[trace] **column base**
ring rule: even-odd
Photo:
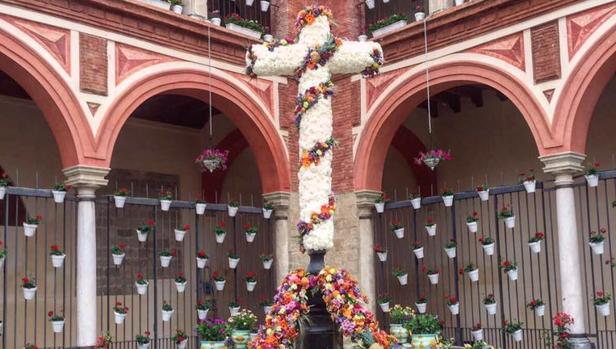
[[[579,337],[574,337],[570,338],[571,349],[595,349],[595,345],[587,337],[583,335],[579,335]]]

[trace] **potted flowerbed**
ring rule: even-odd
[[[589,245],[590,245],[594,255],[601,255],[604,253],[605,235],[607,232],[605,228],[601,228],[598,233],[596,231],[592,231],[589,236]]]
[[[188,336],[183,330],[177,329],[175,335],[171,337],[172,341],[176,344],[176,348],[179,349],[185,349],[188,341]]]
[[[262,210],[264,219],[270,219],[271,216],[273,212],[274,207],[271,203],[265,202],[264,203]]]
[[[483,330],[480,323],[476,323],[471,329],[471,334],[473,338],[474,341],[482,341],[483,339]]]
[[[405,271],[401,269],[395,269],[393,272],[393,274],[398,280],[401,286],[403,286],[407,285],[408,281],[408,272]]]
[[[126,254],[125,253],[126,244],[121,242],[112,247],[111,252],[114,266],[119,266],[122,264]]]
[[[494,253],[495,247],[495,243],[494,239],[490,236],[481,236],[478,240],[481,244],[484,251],[487,256],[492,256]]]
[[[445,245],[444,249],[449,259],[453,259],[456,258],[457,243],[456,242],[454,239],[450,239],[448,243]]]
[[[199,321],[203,321],[207,319],[207,315],[211,307],[211,302],[201,300],[197,302],[196,308],[198,316]]]
[[[528,303],[527,306],[530,310],[534,311],[536,317],[543,317],[545,313],[545,305],[541,298],[537,298]]]
[[[524,173],[520,173],[519,178],[520,176],[520,181],[524,186],[527,193],[534,193],[536,190],[536,180],[533,169],[530,169],[528,174]]]
[[[483,303],[484,307],[489,315],[496,315],[497,302],[494,295],[493,294],[489,294],[483,298]]]
[[[377,302],[379,305],[382,311],[386,313],[390,311],[390,306],[391,298],[387,295],[380,295],[377,300]]]
[[[421,208],[421,196],[418,194],[411,194],[411,195],[409,198],[410,201],[413,208],[413,209],[418,210]]]
[[[204,250],[202,249],[198,251],[196,259],[197,261],[197,268],[200,269],[204,269],[206,266],[208,261],[208,257]]]
[[[232,251],[229,251],[227,255],[228,259],[228,264],[230,269],[235,269],[237,266],[239,262],[240,258],[238,254]]]
[[[265,315],[271,314],[270,313],[272,309],[273,303],[270,299],[269,299],[263,299],[260,303],[260,305],[262,308]]]
[[[389,17],[378,21],[372,24],[368,28],[368,32],[371,33],[373,38],[377,38],[397,30],[406,26],[408,22],[408,17],[400,14],[394,14]]]
[[[478,230],[478,226],[479,216],[478,212],[474,211],[474,212],[466,217],[466,222],[467,228],[470,233],[476,233]]]
[[[170,321],[172,314],[174,313],[174,309],[172,305],[163,300],[163,304],[161,309],[161,313],[162,317],[161,317],[163,322],[167,322]]]
[[[169,267],[171,261],[176,254],[176,251],[174,250],[163,249],[159,254],[160,262],[162,268],[166,268]]]
[[[225,225],[224,221],[219,221],[216,227],[215,228],[216,242],[219,244],[223,244],[226,235],[226,231],[224,229]]]
[[[161,210],[164,211],[169,211],[173,199],[173,195],[171,191],[162,191],[159,198],[161,206]]]
[[[522,327],[523,323],[521,322],[509,322],[505,320],[503,323],[503,330],[512,337],[515,342],[521,342],[523,338],[523,334]]]
[[[422,21],[424,20],[426,15],[424,11],[423,6],[419,5],[417,5],[415,9],[416,12],[415,12],[414,16],[416,21]]]
[[[408,322],[414,317],[414,311],[409,307],[403,307],[399,305],[395,305],[395,306],[391,308],[389,313],[390,323],[390,334],[396,338],[399,344],[405,343],[408,341],[409,331],[405,327]]]
[[[436,236],[436,231],[437,225],[434,221],[432,217],[427,217],[425,225],[426,233],[427,231],[428,236]]]
[[[175,239],[178,242],[182,242],[184,239],[185,235],[190,229],[190,224],[185,224],[180,228],[178,228],[174,229]]]
[[[205,212],[207,205],[206,201],[204,200],[197,200],[195,203],[195,210],[197,215],[203,215]]]
[[[3,200],[6,193],[6,188],[12,184],[7,174],[3,172],[1,173],[0,174],[0,200]]]
[[[448,296],[446,299],[446,303],[451,313],[451,314],[455,316],[459,314],[459,304],[460,306],[458,299],[454,296]]]
[[[245,19],[241,17],[237,13],[233,13],[228,16],[224,18],[225,26],[226,28],[231,30],[245,35],[255,39],[260,39],[265,31],[262,25],[257,22],[258,21]]]
[[[25,301],[26,300],[32,300],[34,297],[36,293],[37,288],[36,281],[34,278],[27,277],[23,277],[21,281],[22,281],[22,288]]]
[[[115,323],[117,325],[119,325],[123,324],[126,318],[129,308],[126,306],[121,303],[123,302],[116,301],[116,302],[113,308]]]
[[[375,198],[375,202],[374,205],[377,212],[378,213],[383,213],[384,211],[385,205],[389,200],[389,199],[386,194],[382,192],[376,200]]]
[[[3,241],[0,240],[0,269],[3,267],[5,259],[6,259],[7,253],[6,249],[3,248]]]
[[[437,349],[438,337],[441,332],[442,328],[438,318],[436,316],[429,314],[418,314],[409,320],[406,325],[407,330],[412,334],[412,344],[414,348]]]
[[[600,163],[594,163],[592,166],[586,169],[585,178],[589,187],[597,187],[598,185],[599,177],[598,172],[600,167]]]
[[[59,204],[64,202],[66,196],[67,190],[67,189],[63,183],[59,183],[54,185],[52,191],[52,197],[53,195],[54,202]]]
[[[488,201],[489,199],[489,187],[486,185],[480,185],[476,187],[476,191],[479,196],[481,201]]]
[[[214,280],[217,291],[223,291],[225,286],[226,281],[224,276],[218,272],[214,272],[212,275],[213,280]]]
[[[595,296],[593,298],[593,303],[598,313],[603,316],[609,316],[610,314],[610,308],[611,294],[606,292],[602,290],[596,292]]]
[[[127,198],[129,192],[127,188],[119,188],[114,194],[114,203],[116,208],[123,208],[125,205]]]
[[[61,268],[63,265],[66,255],[61,249],[59,246],[54,244],[55,245],[51,245],[50,250],[50,255],[52,263],[53,268]]]
[[[453,206],[454,197],[454,193],[453,192],[451,189],[446,189],[442,194],[442,199],[445,206],[445,207],[449,207]]]
[[[235,217],[239,209],[239,202],[233,200],[229,202],[227,206],[228,210],[228,215],[231,217]]]
[[[419,260],[424,258],[424,247],[421,241],[414,241],[413,244],[413,251],[417,259]]]
[[[146,242],[149,233],[153,233],[155,228],[155,224],[154,220],[150,219],[151,220],[148,220],[146,224],[141,224],[143,225],[138,226],[136,230],[139,242]]]
[[[245,276],[246,286],[248,292],[252,292],[254,291],[257,284],[256,273],[252,271],[248,271]]]
[[[479,268],[472,263],[470,263],[464,268],[464,272],[466,273],[469,278],[471,282],[477,282],[479,279]]]
[[[427,276],[429,280],[432,285],[437,285],[439,281],[439,272],[437,269],[433,269],[428,267],[424,265],[422,268],[422,270]]]
[[[247,309],[243,309],[238,313],[230,317],[227,322],[229,327],[231,330],[231,339],[236,349],[244,349],[247,347],[248,341],[250,337],[250,331],[256,326],[257,322],[257,316]]]
[[[34,217],[34,218],[29,216],[27,217],[25,222],[23,222],[24,235],[27,237],[33,237],[35,234],[39,224],[42,222],[42,215],[38,215]]]
[[[240,311],[240,306],[238,302],[234,300],[232,301],[230,301],[228,307],[230,314],[231,317],[237,315]]]
[[[186,287],[187,281],[183,272],[178,272],[174,280],[175,281],[176,289],[178,293],[182,293],[184,292]]]
[[[390,223],[390,228],[391,230],[395,235],[398,239],[403,239],[405,230],[403,224],[402,226],[398,220],[395,220]]]
[[[183,7],[182,0],[166,0],[170,3],[171,7],[171,11],[172,11],[177,14],[182,14],[183,10]]]
[[[536,232],[533,237],[530,238],[528,242],[528,246],[530,247],[532,253],[533,253],[537,254],[541,252],[541,241],[543,241],[546,235],[542,232]]]
[[[147,292],[149,282],[145,279],[143,274],[139,271],[136,275],[136,279],[135,284],[137,291],[138,295],[145,295]]]
[[[386,262],[388,254],[386,249],[379,244],[375,244],[374,249],[380,262]]]
[[[48,314],[47,314],[52,325],[52,329],[54,333],[62,333],[63,331],[65,322],[64,315],[62,312],[58,313],[52,312],[54,311],[49,311]]]
[[[511,229],[515,228],[515,216],[512,209],[508,206],[504,206],[500,211],[499,213],[499,217],[505,222],[506,228]]]
[[[428,300],[425,296],[421,295],[417,300],[415,303],[418,313],[422,314],[426,313]]]
[[[511,281],[516,281],[518,278],[518,269],[517,264],[518,263],[507,260],[505,260],[500,263],[499,268],[504,271],[503,272],[507,273],[508,276]]]
[[[228,327],[224,321],[220,319],[213,319],[198,323],[196,328],[198,333],[201,340],[200,347],[202,349],[223,349],[227,348],[225,342],[227,338],[229,330]]]
[[[248,243],[252,243],[254,240],[257,234],[258,228],[257,230],[257,226],[252,224],[246,223],[245,225],[244,223],[244,228],[246,240]]]
[[[138,334],[136,335],[135,339],[136,343],[137,341],[138,349],[148,349],[150,346],[151,340],[150,336],[151,334],[150,332],[146,330],[143,334]]]
[[[271,254],[262,254],[260,257],[263,267],[266,270],[270,270],[272,266],[274,258],[275,257]]]

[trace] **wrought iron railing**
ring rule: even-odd
[[[365,12],[364,32],[366,32],[370,25],[374,24],[380,20],[385,19],[395,14],[403,15],[408,17],[410,22],[414,21],[414,14],[420,10],[429,15],[429,1],[425,0],[390,0],[386,2],[382,0],[373,0],[374,8],[371,8],[367,5],[368,1],[363,4]]]
[[[218,15],[223,19],[223,26],[224,24],[224,18],[234,13],[240,15],[242,18],[256,21],[264,27],[266,33],[271,33],[271,24],[270,15],[274,7],[270,4],[267,11],[263,11],[262,5],[260,0],[255,0],[249,5],[250,1],[242,0],[207,0],[209,16]]]

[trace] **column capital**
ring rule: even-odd
[[[81,165],[74,166],[63,169],[63,172],[67,178],[65,184],[76,188],[79,197],[94,197],[94,192],[99,188],[107,185],[108,181],[105,177],[106,177],[110,170],[109,168]]]
[[[545,173],[552,174],[555,178],[555,184],[558,186],[569,185],[573,183],[573,175],[584,171],[584,167],[582,164],[586,158],[586,155],[574,152],[565,152],[556,154],[541,156],[539,158],[545,165],[543,169]]]
[[[288,219],[288,214],[290,202],[290,192],[272,192],[270,193],[263,194],[263,197],[266,202],[270,204],[274,207],[274,216],[276,220],[283,219]]]
[[[374,204],[375,200],[381,196],[382,192],[374,190],[361,190],[355,191],[356,199],[356,203],[358,211],[358,215],[360,219],[368,219],[372,217],[372,212],[374,208]]]

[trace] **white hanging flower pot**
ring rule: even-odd
[[[586,180],[589,187],[596,187],[598,186],[599,176],[595,174],[596,175],[585,175]]]
[[[432,224],[434,225],[426,225],[425,228],[429,236],[436,236],[436,232],[437,224]]]
[[[226,280],[221,280],[223,281],[215,281],[215,284],[217,291],[223,291],[225,286]]]
[[[22,288],[23,290],[24,299],[27,300],[32,300],[34,297],[36,293],[37,288],[35,287],[33,288]]]
[[[267,315],[271,312],[272,308],[272,306],[264,306],[263,309],[265,315]]]
[[[263,208],[262,210],[264,219],[270,219],[273,212],[273,211],[274,210],[270,209]]]
[[[427,308],[427,303],[415,303],[417,309],[420,314],[424,314],[426,312]]]
[[[446,196],[442,196],[443,202],[445,206],[445,207],[449,207],[453,206],[454,195],[448,195]]]
[[[455,5],[458,6],[462,5],[463,4],[465,0],[455,0]]]
[[[172,11],[177,14],[182,14],[183,10],[183,6],[179,5],[172,5],[171,8]]]
[[[246,239],[247,242],[250,243],[254,242],[255,236],[256,238],[256,233],[245,233]]]
[[[534,193],[536,190],[536,180],[526,180],[528,181],[524,181],[523,184],[527,193]]]
[[[399,239],[403,239],[404,237],[405,228],[398,228],[400,229],[395,229],[394,232],[395,236]]]
[[[506,228],[511,229],[513,229],[515,226],[515,216],[511,216],[504,219],[506,227]]]
[[[521,342],[523,338],[523,332],[521,329],[512,333],[512,337],[515,342]]]
[[[27,237],[32,237],[35,235],[38,224],[29,224],[24,222],[23,225],[24,231],[24,235]]]
[[[545,313],[545,305],[536,306],[534,310],[535,316],[539,317],[543,317]]]
[[[383,303],[379,303],[380,309],[381,307],[382,312],[386,312],[385,313],[389,312],[390,308],[390,302],[387,302]]]
[[[228,260],[229,268],[231,269],[235,269],[237,266],[239,262],[240,258],[233,258],[229,257]]]
[[[604,252],[604,241],[602,241],[597,243],[589,242],[589,244],[591,247],[594,255],[602,255]]]
[[[127,198],[126,196],[119,196],[115,195],[114,198],[115,207],[118,208],[123,208],[125,205]]]
[[[4,186],[0,186],[0,200],[3,200],[6,193],[6,187]]]
[[[185,230],[177,229],[174,230],[175,236],[175,240],[178,242],[182,242],[184,239],[186,232]]]
[[[486,254],[486,255],[491,256],[494,254],[495,248],[495,243],[490,243],[492,244],[482,245],[482,247],[483,249]]]
[[[264,34],[263,37],[263,41],[268,42],[272,42],[274,39],[273,35],[269,34]]]
[[[598,315],[604,316],[606,317],[610,315],[610,302],[604,304],[598,305],[595,306],[597,311],[600,314]]]
[[[375,7],[375,0],[365,0],[366,5],[368,8],[369,9],[374,9]]]
[[[374,205],[377,212],[378,213],[382,213],[384,212],[385,204],[384,202],[379,202],[381,203],[375,203]]]
[[[414,249],[413,251],[417,259],[423,259],[424,257],[424,247],[419,247],[421,248]]]
[[[411,199],[411,203],[413,208],[416,210],[420,209],[421,207],[421,198],[419,197],[417,198]]]
[[[270,270],[272,266],[273,262],[273,259],[269,259],[271,260],[264,260],[262,261],[263,267],[266,270]]]
[[[425,18],[425,13],[423,12],[416,12],[414,15],[414,16],[417,22],[418,21],[423,21]]]
[[[138,241],[141,242],[146,242],[147,240],[148,234],[147,232],[143,232],[137,229],[136,232],[137,230]]]
[[[224,234],[216,234],[216,242],[219,244],[223,244],[226,234],[227,233],[222,233]]]
[[[257,282],[255,281],[250,281],[252,282],[247,281],[246,283],[247,291],[249,292],[253,292],[256,286]]]
[[[173,257],[171,256],[160,256],[160,259],[161,267],[165,268],[169,267],[171,261]]]
[[[469,222],[465,223],[467,224],[468,231],[471,233],[476,233],[478,230],[478,223],[476,222]]]
[[[240,307],[239,306],[237,307],[229,307],[230,314],[231,318],[232,316],[236,316],[239,312],[240,311]]]
[[[165,310],[161,310],[162,316],[162,321],[166,322],[170,321],[171,317],[174,312],[174,310],[167,311]]]
[[[239,207],[229,206],[228,207],[228,215],[231,217],[235,217],[239,209]]]
[[[435,274],[428,274],[428,276],[429,280],[432,285],[437,285],[439,281],[439,274],[437,273]]]
[[[141,295],[145,295],[147,292],[148,286],[148,282],[144,283],[146,284],[141,284],[136,282],[135,284],[137,291],[138,294]]]
[[[3,267],[5,259],[4,255],[3,257],[0,257],[0,269]]]
[[[175,282],[176,288],[178,293],[183,293],[185,290],[187,282],[185,281],[183,282]]]
[[[459,313],[459,303],[455,303],[457,304],[448,305],[448,307],[452,315],[458,315]]]
[[[479,269],[475,269],[467,273],[468,276],[472,283],[473,282],[477,282],[479,279]]]
[[[115,324],[119,325],[123,324],[127,315],[126,313],[119,313],[114,311]]]
[[[205,203],[196,203],[195,206],[196,214],[199,215],[203,215],[205,212],[205,208],[206,210],[207,204]]]
[[[62,255],[51,255],[52,265],[55,268],[61,268],[63,265],[66,255],[64,254]]]
[[[138,349],[149,349],[150,347],[150,342],[146,343],[140,344],[138,344]]]
[[[530,248],[531,252],[537,254],[541,252],[541,241],[535,241],[537,242],[532,242],[528,243],[528,245]]]
[[[408,284],[408,274],[403,274],[405,275],[397,276],[399,282],[401,286],[404,286]]]
[[[448,257],[448,258],[453,259],[456,257],[456,247],[451,247],[453,248],[446,248],[444,249]]]
[[[160,200],[161,208],[162,211],[169,211],[172,201],[173,200]]]
[[[387,259],[387,255],[388,255],[387,251],[383,251],[385,252],[377,252],[377,256],[378,256],[380,262],[385,262]]]
[[[205,268],[208,261],[208,259],[206,258],[200,258],[198,257],[196,258],[197,262],[197,268],[199,269],[203,269]]]
[[[269,1],[263,0],[261,0],[260,3],[261,7],[261,11],[263,12],[267,12],[268,10],[270,5]]]
[[[490,315],[496,315],[497,302],[492,304],[484,304],[484,306],[489,316]]]
[[[177,344],[177,349],[185,349],[188,341],[188,339],[186,339],[181,342]]]
[[[364,34],[358,36],[358,41],[361,42],[366,42],[368,40],[368,36]]]
[[[221,18],[217,17],[214,17],[210,19],[211,23],[217,26],[220,26],[222,21],[221,22]]]
[[[53,196],[54,202],[59,204],[64,202],[66,194],[66,191],[62,191],[52,190],[52,194]]]
[[[112,253],[113,262],[115,266],[119,266],[122,264],[123,260],[125,257],[125,253],[119,255],[113,254]]]
[[[478,329],[480,330],[471,331],[472,336],[475,342],[476,341],[482,341],[483,339],[483,329]]]
[[[202,321],[205,320],[206,320],[208,313],[209,309],[201,310],[203,309],[197,309],[198,317],[198,319]]]
[[[489,199],[489,188],[488,190],[480,191],[478,193],[479,196],[481,201],[488,201]]]
[[[65,321],[63,320],[59,321],[51,321],[53,333],[62,333],[64,328],[64,325]]]
[[[513,269],[507,272],[508,276],[511,281],[516,281],[518,278],[518,269]]]

